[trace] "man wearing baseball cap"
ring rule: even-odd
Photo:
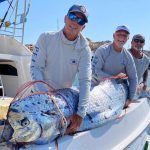
[[[129,33],[130,35],[130,32],[128,26],[124,25],[120,25],[119,27],[118,25],[115,31],[115,32],[120,31],[126,31],[128,35]]]
[[[121,26],[117,26],[113,35],[113,41],[111,44],[104,46],[100,47],[96,50],[92,65],[92,86],[99,84],[99,82],[100,82],[106,79],[110,79],[115,78],[119,79],[119,83],[120,82],[127,84],[127,80],[128,80],[129,86],[129,94],[126,102],[125,107],[129,107],[128,106],[131,102],[132,101],[136,91],[137,81],[136,69],[135,66],[134,61],[130,53],[124,47],[129,37],[130,32],[128,27],[125,25],[119,25]]]
[[[145,37],[141,34],[137,34],[133,36],[131,43],[131,48],[129,50],[131,53],[133,57],[136,67],[138,79],[138,84],[139,84],[137,88],[138,93],[139,92],[143,90],[145,91],[147,88],[147,83],[148,73],[148,69],[150,62],[150,60],[147,55],[144,54],[143,49],[143,48],[145,44]]]
[[[71,7],[70,8],[68,11],[68,15],[70,13],[74,13],[78,12],[82,15],[85,20],[86,24],[88,21],[88,12],[85,6],[79,5],[74,5]]]
[[[91,74],[91,52],[86,39],[81,33],[85,26],[88,21],[88,12],[85,6],[77,5],[73,5],[68,11],[64,18],[65,25],[63,29],[57,32],[48,32],[41,34],[37,42],[33,51],[31,66],[31,74],[33,80],[43,80],[50,84],[55,90],[59,89],[70,88],[72,85],[76,75],[78,72],[79,78],[79,91],[80,89],[79,97],[79,101],[78,105],[77,112],[67,119],[70,121],[70,125],[65,134],[73,133],[79,128],[86,113],[86,108],[87,102],[89,98]],[[42,91],[46,91],[46,87],[39,85],[35,87],[35,90]]]

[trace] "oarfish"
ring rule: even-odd
[[[4,129],[3,133],[8,134],[6,139],[3,134],[0,141],[5,142],[5,141],[12,143],[24,143],[45,144],[52,141],[59,136],[64,134],[67,127],[69,123],[67,122],[66,118],[70,116],[75,113],[76,113],[78,104],[79,96],[79,91],[72,89],[64,89],[57,91],[55,95],[51,96],[47,94],[34,94],[18,100],[12,103],[9,109],[7,123],[7,131]],[[103,124],[109,121],[117,118],[121,113],[127,98],[127,89],[125,84],[118,83],[114,80],[112,81],[104,81],[99,85],[93,88],[90,94],[90,98],[86,107],[86,115],[83,121],[81,126],[77,132],[92,129],[98,127]]]

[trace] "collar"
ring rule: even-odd
[[[89,44],[85,37],[81,36],[83,35],[81,34],[73,41],[68,40],[65,36],[63,32],[63,28],[60,32],[61,36],[61,38],[63,42],[64,43],[68,45],[74,45],[75,47],[75,49],[80,50],[88,46]]]
[[[63,28],[60,32],[61,34],[61,38],[64,43],[68,45],[71,45],[77,43],[78,37],[73,41],[68,40],[65,36],[63,32]]]

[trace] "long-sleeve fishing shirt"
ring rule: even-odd
[[[136,91],[137,81],[137,77],[136,70],[135,66],[134,61],[131,55],[127,50],[123,48],[121,52],[119,52],[115,51],[112,44],[109,44],[109,45],[99,48],[96,50],[95,55],[93,61],[92,67],[93,75],[92,82],[94,79],[94,83],[95,81],[99,82],[102,81],[107,78],[117,75],[122,72],[122,73],[126,73],[128,77],[129,87],[129,98],[132,99],[133,99],[134,96]]]
[[[138,79],[138,83],[140,83],[142,79],[144,72],[147,70],[150,63],[150,58],[149,60],[148,56],[146,56],[143,52],[143,57],[139,59],[135,57],[132,55],[135,63],[137,74]]]
[[[32,59],[31,64],[31,71],[32,79],[35,80],[43,80],[47,82],[55,89],[57,89],[70,88],[75,78],[76,73],[78,72],[79,78],[79,89],[80,93],[79,96],[79,100],[77,114],[84,118],[86,111],[87,110],[85,110],[89,96],[90,89],[91,73],[91,52],[86,39],[80,34],[77,39],[73,41],[69,41],[64,35],[62,30],[58,32],[49,32],[41,34],[41,35],[38,40],[33,51]],[[38,84],[36,88],[41,91],[45,91],[46,87],[40,84]]]

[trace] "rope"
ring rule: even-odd
[[[67,121],[64,115],[59,108],[59,106],[58,106],[56,101],[54,97],[51,95],[51,96],[48,94],[54,103],[56,107],[57,108],[60,115],[62,117],[61,122],[61,123],[64,128],[67,128]],[[65,133],[61,134],[64,135],[64,134]]]
[[[17,91],[16,95],[13,100],[12,102],[16,101],[17,100],[22,98],[25,93],[26,93],[29,88],[30,87],[37,83],[41,83],[46,84],[48,88],[48,92],[35,92],[32,94],[27,94],[29,95],[42,94],[47,93],[45,94],[49,93],[49,95],[50,95],[54,94],[51,92],[54,92],[54,89],[47,83],[41,80],[37,80],[35,81],[30,81],[22,85]]]
[[[11,4],[12,10],[12,11],[10,15],[9,20],[9,22],[14,12],[16,5],[14,8]],[[9,4],[11,3],[7,0]]]
[[[113,76],[107,77],[102,78],[102,81],[115,79],[126,79],[127,76],[122,78],[121,78],[116,75],[117,76]]]
[[[46,92],[35,92],[27,95],[29,96],[39,94],[47,94],[51,100],[52,100],[56,107],[60,115],[61,119],[61,125],[65,128],[67,128],[67,121],[64,115],[60,109],[55,99],[54,94],[57,93],[55,89],[54,91],[54,88],[47,83],[42,80],[38,80],[34,81],[30,81],[24,84],[17,90],[17,94],[16,95],[11,103],[17,101],[17,100],[22,98],[30,87],[37,83],[42,83],[46,85],[47,85],[48,89],[48,91]],[[62,136],[64,134],[63,132]]]

